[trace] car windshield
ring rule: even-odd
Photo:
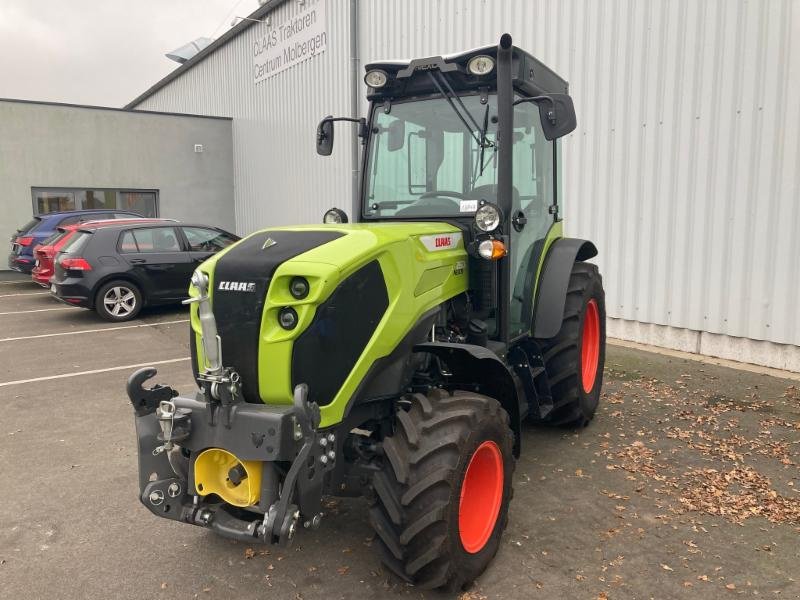
[[[64,245],[61,249],[61,253],[72,254],[82,251],[92,234],[91,232],[77,231]]]
[[[462,95],[456,99],[441,97],[376,106],[373,112],[367,171],[365,175],[364,216],[368,218],[397,218],[467,216],[476,212],[480,198],[496,202],[497,160],[497,95]]]
[[[41,246],[46,246],[51,245],[66,235],[66,232],[62,230],[59,230],[41,242]]]
[[[41,222],[41,217],[35,217],[17,230],[20,233],[25,233],[32,232]]]

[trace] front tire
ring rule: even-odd
[[[116,280],[104,284],[98,291],[95,298],[95,310],[103,319],[113,322],[122,322],[134,319],[141,310],[143,302],[142,294],[137,286],[127,281],[121,280]]]
[[[554,403],[554,407],[547,419],[548,424],[584,427],[594,418],[602,386],[606,339],[605,315],[605,299],[601,276],[596,265],[584,262],[576,262],[573,266],[568,286],[562,325],[559,332],[554,338],[537,340],[541,349]]]
[[[396,432],[383,441],[384,455],[383,467],[373,479],[375,495],[370,515],[384,565],[397,576],[424,589],[443,588],[458,590],[469,584],[484,571],[498,550],[502,533],[507,524],[509,503],[512,495],[513,453],[513,437],[506,412],[495,399],[469,392],[435,390],[428,395],[414,394],[407,412],[401,408],[398,413]]]

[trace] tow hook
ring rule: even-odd
[[[158,371],[152,367],[145,367],[134,372],[129,378],[126,387],[127,393],[137,416],[144,416],[155,411],[161,402],[170,400],[178,395],[178,392],[171,387],[158,384],[147,390],[143,386],[144,382],[156,376]]]

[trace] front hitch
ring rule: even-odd
[[[210,400],[201,392],[193,399],[180,397],[169,387],[157,385],[150,389],[143,388],[143,383],[157,374],[155,368],[137,370],[128,381],[128,393],[135,411],[139,451],[140,500],[150,511],[159,516],[209,528],[226,537],[248,542],[262,542],[283,545],[290,543],[302,518],[304,527],[318,527],[322,516],[321,501],[325,476],[336,466],[336,433],[319,431],[320,410],[317,404],[308,400],[308,385],[295,386],[293,406],[245,403],[234,396],[230,405]],[[247,510],[238,509],[228,501],[212,504],[197,486],[195,462],[204,451],[215,448],[225,450],[241,462],[256,461],[262,465],[261,500]],[[276,463],[291,463],[281,482]],[[248,511],[256,508],[264,516],[260,519],[247,519]]]

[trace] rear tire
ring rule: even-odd
[[[537,340],[542,352],[555,406],[545,421],[555,425],[584,427],[591,421],[597,409],[602,385],[606,338],[604,293],[601,276],[596,265],[584,262],[576,262],[573,266],[568,287],[562,324],[559,332],[554,338]]]
[[[410,409],[398,411],[396,433],[383,441],[384,464],[373,480],[375,497],[369,514],[385,567],[399,577],[424,589],[445,588],[458,591],[469,584],[484,571],[498,550],[502,533],[507,524],[509,503],[512,495],[513,453],[513,437],[507,413],[495,399],[469,392],[435,390],[428,395],[416,394],[412,396]]]
[[[113,322],[122,322],[131,320],[137,316],[141,310],[143,303],[142,294],[136,285],[124,280],[113,280],[100,287],[95,298],[95,310],[103,319]]]

